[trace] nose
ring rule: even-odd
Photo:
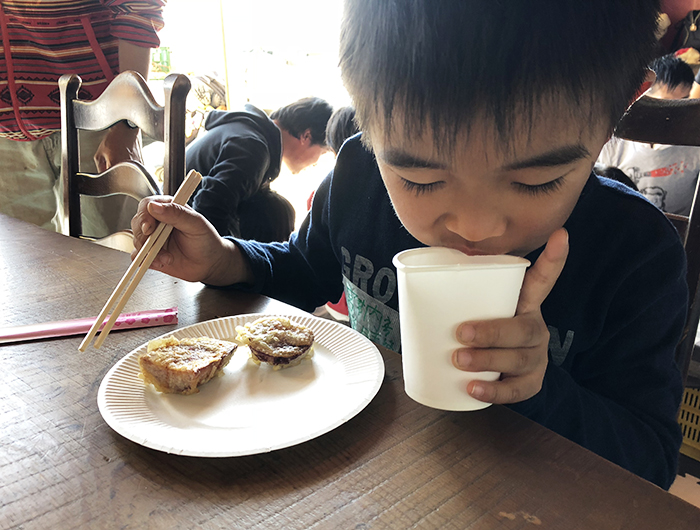
[[[457,205],[450,212],[444,215],[443,223],[447,230],[470,242],[478,242],[501,236],[505,233],[507,224],[507,217],[500,209],[488,204],[478,204],[478,201],[470,201],[470,204]]]

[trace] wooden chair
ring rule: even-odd
[[[61,104],[62,156],[61,178],[63,186],[63,226],[67,226],[69,236],[84,238],[81,211],[81,196],[102,197],[114,195],[127,195],[137,200],[150,195],[161,193],[161,189],[153,178],[142,165],[132,162],[118,164],[98,176],[80,172],[78,130],[101,131],[122,120],[128,120],[140,128],[143,133],[155,140],[164,142],[165,146],[163,193],[173,194],[185,178],[185,100],[190,88],[190,82],[186,75],[171,74],[164,81],[165,105],[161,106],[154,99],[143,77],[136,72],[128,71],[118,75],[95,101],[78,100],[78,94],[82,82],[79,76],[66,74],[59,79]],[[121,249],[122,243],[110,244],[111,238],[101,243]]]
[[[664,100],[643,96],[630,107],[617,126],[614,136],[633,141],[673,145],[700,146],[700,99]],[[700,315],[700,294],[698,289],[700,282],[700,204],[698,200],[700,181],[698,182],[689,217],[672,214],[666,214],[678,231],[684,246],[688,262],[687,277],[690,304],[683,335],[676,351],[676,359],[686,382],[689,366],[693,353]]]

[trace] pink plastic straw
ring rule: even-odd
[[[83,334],[90,330],[96,319],[92,318],[83,318],[70,320],[0,328],[0,344]],[[120,314],[114,325],[114,330],[123,330],[177,324],[178,320],[178,307],[166,309],[151,310]],[[106,316],[101,328],[110,317]]]

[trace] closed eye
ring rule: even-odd
[[[418,196],[422,194],[429,193],[438,189],[444,185],[444,181],[439,181],[431,183],[425,184],[416,183],[405,179],[401,177],[401,182],[403,186],[407,191],[415,193]]]
[[[529,185],[517,182],[513,182],[513,185],[521,191],[533,195],[549,194],[558,190],[564,184],[564,176],[563,176],[546,183],[535,185]]]

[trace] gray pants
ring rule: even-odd
[[[0,212],[45,228],[67,234],[68,227],[62,227],[60,222],[62,210],[62,186],[60,180],[61,151],[60,132],[56,132],[40,140],[23,142],[0,138]],[[137,201],[128,197],[111,197],[96,199],[84,197],[81,203],[84,235],[102,237],[123,228],[128,228],[137,207]],[[96,171],[93,156],[105,133],[80,131],[81,170],[89,173]]]

